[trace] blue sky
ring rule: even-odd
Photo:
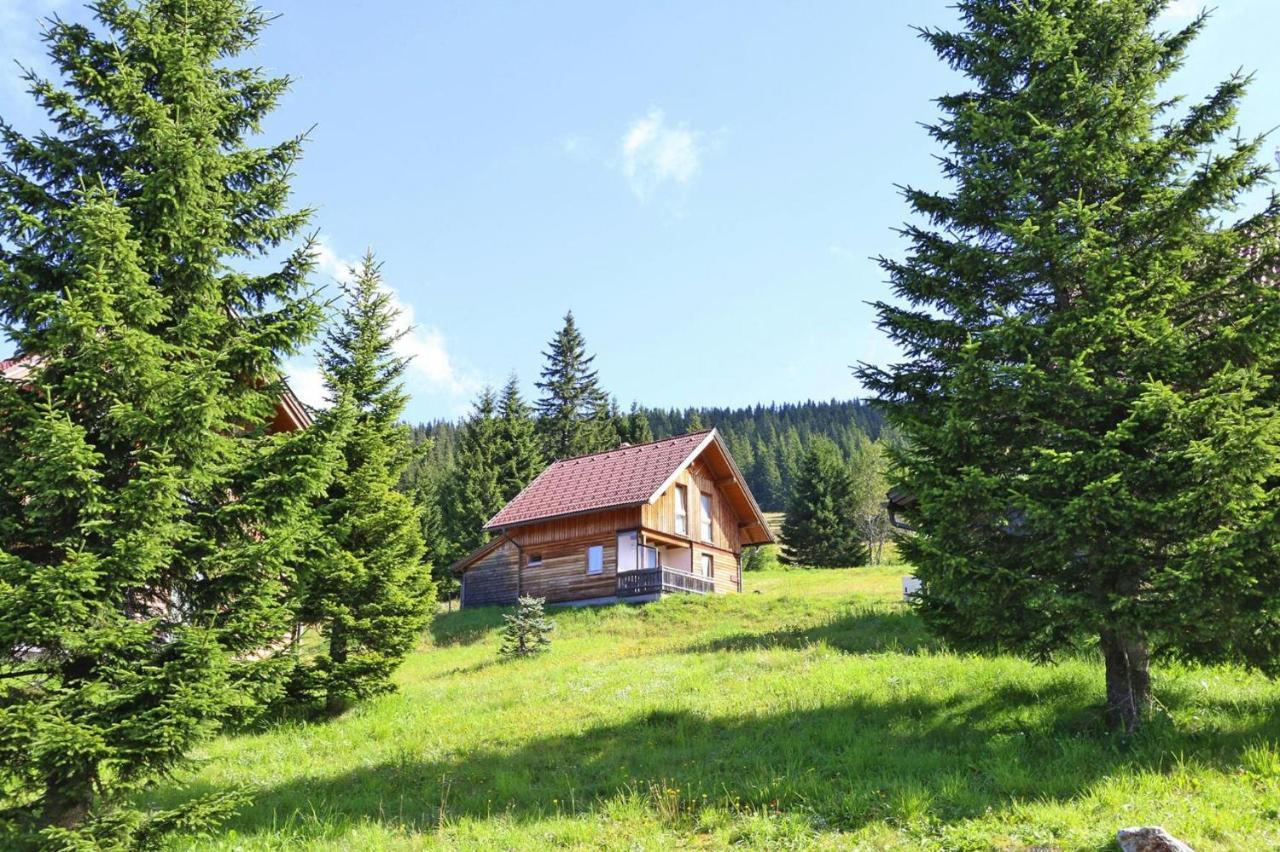
[[[413,320],[410,419],[458,416],[480,387],[518,371],[530,395],[544,346],[571,308],[586,336],[605,386],[622,401],[664,406],[730,405],[859,395],[848,364],[893,358],[866,303],[888,293],[874,256],[903,250],[893,230],[907,214],[893,184],[937,185],[934,151],[919,124],[934,117],[933,98],[958,84],[909,27],[951,24],[954,14],[944,1],[774,3],[422,2],[415,0],[266,0],[282,17],[267,33],[253,61],[296,78],[295,88],[266,128],[272,138],[316,126],[295,183],[297,203],[314,205],[323,239],[323,281],[371,246],[383,261],[387,281]],[[1280,124],[1280,4],[1270,0],[1223,0],[1174,88],[1198,96],[1238,67],[1258,74],[1240,119],[1251,134]],[[0,0],[0,54],[39,64],[36,20],[53,10],[72,18],[84,14],[72,0]],[[0,77],[0,115],[21,126],[37,119],[12,72]],[[305,359],[290,365],[300,392],[311,396],[315,376]],[[1177,0],[1166,17],[1170,28],[1189,18],[1202,4]]]

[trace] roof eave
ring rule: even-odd
[[[489,532],[499,532],[504,530],[557,520],[594,514],[621,509],[634,508],[646,505],[645,501],[630,501],[586,509],[540,516],[514,521],[497,522],[498,516],[486,523],[482,529]]]

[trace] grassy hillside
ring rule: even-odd
[[[1130,743],[1099,732],[1100,667],[1090,657],[1043,668],[1017,658],[958,656],[939,650],[897,601],[901,568],[840,571],[778,571],[747,575],[747,595],[710,598],[680,597],[645,606],[554,611],[559,627],[552,652],[539,660],[496,663],[496,611],[446,614],[400,674],[401,691],[327,724],[281,726],[257,735],[216,739],[189,774],[174,783],[198,791],[244,785],[255,790],[255,802],[218,835],[181,844],[213,849],[356,848],[724,847],[918,849],[1104,849],[1121,825],[1161,823],[1202,850],[1280,847],[1280,688],[1238,670],[1162,666],[1155,673],[1163,714]],[[155,802],[171,802],[173,788],[153,792]]]

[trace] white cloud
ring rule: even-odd
[[[308,364],[295,359],[288,362],[285,366],[285,371],[288,377],[288,382],[295,395],[305,404],[313,408],[327,408],[330,402],[325,389],[322,372],[317,366]]]
[[[384,281],[383,286],[398,313],[394,331],[403,333],[395,347],[396,355],[411,359],[405,375],[410,388],[445,397],[454,408],[477,390],[481,384],[460,369],[450,354],[444,334],[437,328],[418,321],[414,307],[403,299],[399,293]],[[323,238],[317,241],[313,253],[319,274],[339,283],[349,282],[359,261],[343,257]],[[294,389],[303,400],[313,404],[307,396],[308,391],[323,401],[323,390],[315,391],[320,383],[319,371],[315,370],[313,375],[306,369],[296,370],[290,369],[291,380],[296,382]]]
[[[1179,20],[1190,20],[1199,14],[1206,6],[1204,0],[1173,0],[1162,13],[1162,17]]]
[[[687,185],[698,173],[701,167],[702,149],[702,134],[689,129],[686,124],[668,125],[662,109],[652,107],[644,116],[633,121],[621,139],[622,171],[636,197],[644,201],[664,184]]]
[[[402,300],[397,292],[387,286],[393,303],[399,312],[399,320],[395,330],[405,332],[396,345],[397,354],[412,359],[408,370],[426,380],[428,387],[455,396],[473,393],[477,387],[476,383],[461,376],[448,351],[445,337],[439,329],[416,323],[414,308]]]
[[[312,248],[312,256],[315,261],[317,269],[321,275],[341,284],[349,282],[353,277],[355,267],[359,265],[359,260],[344,259],[322,238],[318,238]]]

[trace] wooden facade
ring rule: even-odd
[[[492,541],[453,566],[462,578],[462,606],[513,603],[519,595],[545,598],[550,603],[650,599],[665,592],[733,593],[741,590],[741,554],[743,546],[771,540],[762,518],[718,437],[677,467],[648,502],[520,523],[500,529]],[[685,503],[684,513],[677,510],[681,497]],[[704,496],[711,513],[703,514]],[[730,484],[738,493],[725,493]]]

